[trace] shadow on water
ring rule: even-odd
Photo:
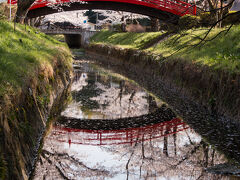
[[[230,171],[236,174],[240,173],[238,168],[227,170],[227,165],[229,162],[224,155],[216,151],[214,147],[205,141],[199,134],[202,134],[213,139],[218,139],[222,132],[218,132],[217,127],[209,123],[210,128],[206,128],[201,124],[187,124],[181,119],[163,102],[150,94],[136,84],[115,74],[110,74],[95,67],[97,66],[86,61],[79,61],[75,66],[75,75],[72,86],[72,101],[62,113],[60,118],[56,121],[50,134],[46,137],[43,149],[36,167],[34,179],[114,179],[118,180],[125,179],[236,179],[238,176],[226,176]],[[228,143],[227,138],[218,144]],[[190,126],[196,128],[197,133]],[[217,128],[212,131],[212,127]]]

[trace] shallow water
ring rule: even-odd
[[[229,162],[224,155],[218,152],[189,126],[170,109],[164,102],[150,94],[145,90],[127,78],[100,68],[95,64],[82,60],[75,63],[75,75],[71,90],[72,90],[71,102],[65,110],[61,113],[61,117],[54,123],[44,141],[42,152],[35,168],[34,179],[114,179],[118,180],[125,179],[161,179],[159,180],[176,179],[236,179],[237,177],[219,175],[207,172],[206,168]]]

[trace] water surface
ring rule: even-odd
[[[215,173],[207,173],[206,168],[229,162],[225,156],[217,151],[199,135],[164,103],[159,99],[152,95],[132,81],[126,78],[103,69],[94,64],[87,61],[82,60],[75,63],[75,75],[71,90],[72,89],[71,102],[65,110],[61,113],[61,117],[53,123],[52,128],[44,141],[43,149],[36,167],[33,179],[111,179],[115,180],[128,179],[157,179],[161,180],[176,179],[235,179],[238,177],[219,175]]]

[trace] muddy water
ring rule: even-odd
[[[96,65],[87,61],[82,60],[75,63],[75,75],[72,88],[71,102],[65,110],[61,113],[61,117],[53,124],[51,129],[45,139],[42,151],[38,162],[37,163],[33,179],[98,179],[113,179],[117,180],[128,179],[159,179],[161,180],[170,179],[237,179],[237,177],[220,175],[229,173],[226,167],[229,162],[225,156],[217,151],[192,129],[163,102],[159,99],[150,94],[129,79],[100,68]],[[238,173],[238,167],[234,172]],[[230,171],[233,172],[232,166]]]

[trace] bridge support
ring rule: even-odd
[[[80,48],[82,45],[82,35],[80,34],[64,34],[65,40],[69,47],[72,48]]]
[[[66,43],[67,43],[70,48],[79,48],[89,43],[90,42],[90,38],[95,34],[98,32],[94,31],[89,31],[73,32],[75,31],[71,32],[72,31],[66,32],[68,31],[64,32],[59,31],[57,32],[58,31],[54,32],[54,30],[52,33],[50,32],[46,32],[46,34],[59,34],[64,34]]]

